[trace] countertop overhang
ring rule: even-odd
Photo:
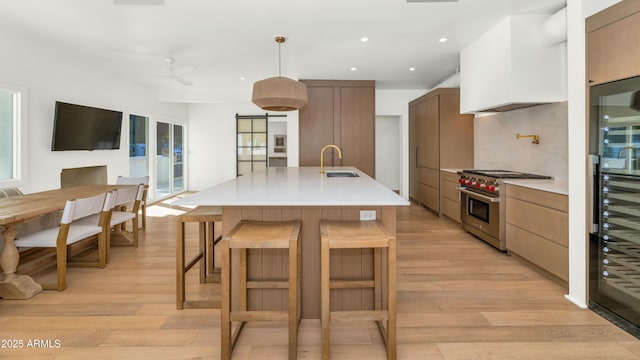
[[[360,176],[352,178],[337,177],[329,178],[320,173],[320,167],[278,167],[250,173],[219,184],[199,192],[187,196],[175,202],[176,205],[220,206],[409,206],[408,201],[356,168],[352,167],[325,167],[325,171],[354,171]]]
[[[527,179],[510,179],[505,181],[505,183],[529,188],[537,190],[545,191],[559,194],[564,195],[568,195],[568,181],[560,181],[549,179],[550,180]]]

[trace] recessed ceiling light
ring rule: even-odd
[[[355,67],[351,67],[350,69],[351,71],[355,71],[358,69]]]
[[[415,67],[411,67],[410,66],[409,71],[414,71],[417,69]]]
[[[245,80],[246,79],[243,75],[242,77],[241,75],[240,80]]]
[[[448,39],[449,38],[443,37],[439,39],[440,40],[438,41],[443,43],[448,41]]]
[[[360,40],[363,42],[367,42],[369,40],[368,37],[362,37]]]

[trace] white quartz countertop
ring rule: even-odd
[[[531,179],[511,179],[503,181],[507,184],[511,184],[543,191],[551,192],[564,195],[568,195],[568,182],[564,181],[549,180]]]
[[[456,173],[457,175],[457,173],[462,171],[463,169],[446,168],[441,168],[443,169],[439,169],[442,171],[452,173]]]
[[[187,196],[175,202],[176,205],[221,206],[398,206],[408,206],[409,202],[356,168],[350,167],[326,167],[324,172],[333,171],[354,171],[360,176],[352,178],[337,177],[329,178],[320,173],[320,167],[278,167],[250,173]]]

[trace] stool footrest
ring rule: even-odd
[[[221,277],[220,273],[215,273],[211,275],[206,275],[204,279],[204,283],[220,283],[221,281]]]
[[[190,301],[184,301],[183,304],[183,309],[205,309],[210,308],[219,309],[220,307],[220,301],[214,301],[196,300],[192,300]]]
[[[230,311],[230,321],[239,321],[243,322],[254,321],[284,321],[288,320],[289,313],[286,311]]]
[[[203,252],[200,252],[200,253],[192,258],[184,268],[184,272],[186,273],[187,272],[196,264],[203,258]]]
[[[330,280],[330,289],[346,289],[367,288],[374,288],[375,284],[374,280]]]
[[[286,281],[247,281],[247,289],[285,289],[289,287],[289,283],[285,280]]]
[[[388,318],[388,312],[385,310],[364,310],[360,311],[330,311],[330,320],[333,321],[386,321]]]

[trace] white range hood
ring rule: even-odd
[[[564,20],[565,12],[561,11],[554,15],[513,15],[504,19],[461,52],[461,92],[460,113],[497,112],[511,110],[540,104],[567,101],[566,68],[566,41],[556,34],[566,29]],[[558,31],[548,30],[556,27]]]

